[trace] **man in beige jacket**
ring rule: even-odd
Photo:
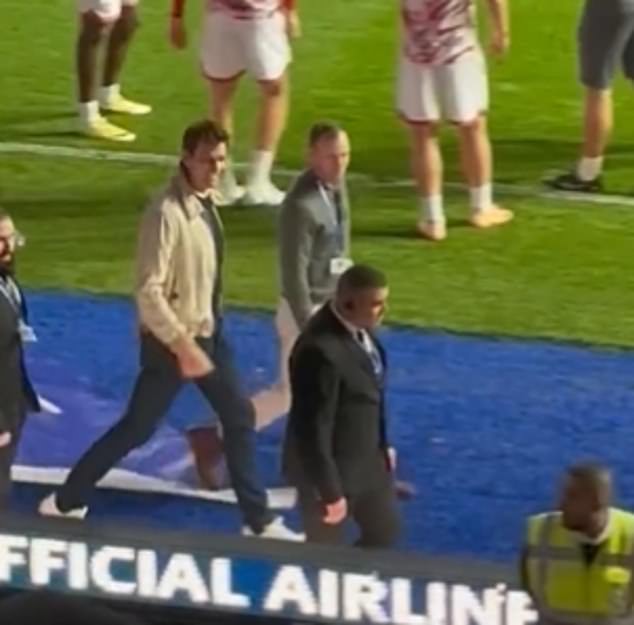
[[[204,121],[189,126],[183,135],[181,163],[176,174],[146,209],[140,228],[137,259],[136,299],[141,329],[141,369],[125,414],[79,461],[60,490],[42,501],[40,514],[84,518],[87,498],[97,482],[123,457],[149,439],[186,381],[194,382],[221,420],[229,473],[244,519],[244,534],[288,540],[301,540],[301,536],[288,529],[281,518],[274,518],[268,509],[266,495],[257,477],[255,458],[254,411],[252,403],[242,392],[229,347],[222,334],[222,269],[224,258],[224,236],[220,219],[213,202],[213,192],[226,160],[227,134],[213,122]]]

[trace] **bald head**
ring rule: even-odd
[[[606,525],[613,494],[613,484],[611,472],[607,467],[594,463],[584,463],[572,466],[567,470],[564,481],[561,500],[561,508],[564,524],[569,530],[580,532],[591,538],[595,538],[602,532]]]

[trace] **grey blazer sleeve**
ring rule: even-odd
[[[308,280],[308,270],[312,252],[314,236],[314,224],[309,211],[302,201],[289,197],[283,205],[279,222],[279,245],[281,288],[282,295],[288,302],[298,327],[302,328],[311,316],[313,306],[310,295],[310,288]]]

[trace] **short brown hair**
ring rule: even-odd
[[[358,264],[352,266],[343,273],[338,280],[337,289],[338,294],[356,292],[371,289],[380,289],[387,288],[388,282],[384,273],[379,270],[367,265]]]
[[[309,131],[309,147],[313,147],[322,140],[335,140],[344,129],[337,123],[330,121],[321,121],[314,124]]]
[[[189,125],[184,132],[182,139],[182,150],[190,154],[194,153],[198,146],[204,143],[213,146],[223,143],[227,144],[229,141],[229,134],[218,124],[210,120],[202,120]]]

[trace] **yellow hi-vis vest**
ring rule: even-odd
[[[634,601],[634,514],[611,508],[609,533],[592,563],[588,564],[584,558],[580,543],[562,524],[561,512],[551,512],[530,517],[528,522],[526,547],[528,584],[542,623],[561,625],[603,625],[632,623],[632,608]]]

